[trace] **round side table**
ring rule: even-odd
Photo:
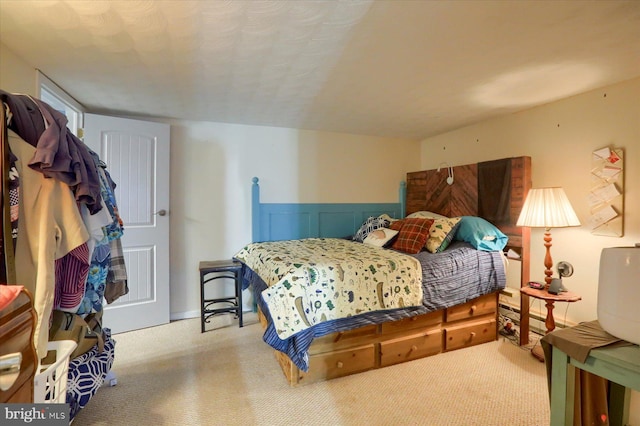
[[[546,333],[549,333],[555,329],[555,322],[553,314],[554,304],[556,302],[565,302],[569,303],[576,302],[581,300],[581,296],[573,292],[565,291],[558,294],[550,294],[547,289],[536,289],[529,287],[521,287],[520,290],[522,293],[534,298],[544,300],[547,311],[546,317],[545,319]],[[544,362],[544,354],[540,345],[536,345],[531,351],[532,355],[542,362]]]

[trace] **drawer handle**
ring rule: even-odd
[[[414,346],[411,346],[411,348],[410,352],[413,352],[417,350],[418,349],[416,345],[412,345]]]
[[[476,305],[472,305],[470,309],[470,313],[472,316],[475,312],[477,308]]]
[[[336,367],[339,369],[343,367],[343,362],[339,361],[336,363]]]
[[[0,390],[6,391],[11,388],[19,376],[22,359],[22,353],[19,352],[0,356]]]
[[[471,341],[474,337],[475,339],[476,333],[477,332],[471,332],[470,335],[470,336]]]

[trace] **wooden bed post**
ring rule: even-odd
[[[531,157],[524,156],[517,159],[518,167],[518,173],[514,177],[516,182],[511,182],[514,187],[519,186],[517,201],[517,206],[514,212],[513,216],[514,225],[519,215],[527,195],[532,186]],[[520,246],[521,250],[520,256],[521,268],[521,287],[527,286],[530,279],[530,228],[526,227],[516,227],[517,231],[520,235],[521,242]],[[520,345],[525,346],[529,344],[530,319],[529,300],[529,296],[520,291]]]
[[[527,286],[530,279],[530,227],[520,227],[520,231],[522,236],[521,271],[521,287]],[[520,345],[525,346],[529,344],[530,319],[529,296],[524,293],[520,292]],[[532,186],[531,157],[523,157],[522,195],[522,205]]]
[[[521,287],[527,286],[530,279],[530,229],[522,227],[522,232],[521,270]],[[530,317],[529,302],[529,296],[524,293],[520,292],[520,345],[525,346],[529,344]]]
[[[252,242],[258,242],[260,238],[260,188],[258,183],[259,181],[258,177],[253,177],[252,180],[253,184],[252,185],[251,208],[252,218]]]
[[[399,195],[400,213],[400,217],[397,219],[403,219],[406,215],[406,184],[405,180],[400,182],[399,191]]]

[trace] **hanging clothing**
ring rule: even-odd
[[[61,258],[55,261],[55,286],[54,309],[72,313],[76,312],[84,296],[87,279],[89,271],[90,258],[88,244],[84,243],[72,250]]]
[[[3,177],[3,230],[0,236],[0,271],[12,284],[19,282],[32,293],[34,306],[37,316],[34,333],[34,342],[39,360],[46,356],[52,308],[74,311],[88,300],[88,311],[101,310],[107,275],[117,280],[126,287],[126,273],[121,249],[122,221],[118,215],[112,190],[115,186],[98,157],[66,128],[67,120],[65,116],[42,101],[23,95],[14,95],[0,90],[2,112],[14,121],[2,119],[3,149],[2,173]],[[70,361],[66,401],[71,407],[71,420],[101,385],[113,362],[114,346],[109,329],[104,328],[105,350],[101,352],[97,346],[91,352]],[[117,265],[114,270],[109,266],[112,248],[116,251]],[[110,293],[115,298],[125,293],[121,289]],[[14,229],[7,227],[9,215]],[[5,129],[11,129],[4,141]],[[10,204],[4,202],[9,192]],[[15,242],[15,247],[9,240],[12,236]],[[16,165],[7,165],[6,159]]]
[[[104,296],[108,304],[112,303],[122,296],[129,293],[127,273],[124,258],[121,239],[119,238],[110,242],[111,256],[111,264],[108,273]]]
[[[37,153],[29,162],[29,167],[39,171],[47,177],[58,179],[68,184],[73,191],[77,201],[86,205],[92,214],[96,213],[102,208],[100,182],[96,166],[87,146],[65,127],[68,121],[66,116],[40,100],[34,99],[46,121],[47,128],[38,142]]]
[[[38,145],[38,141],[45,128],[45,123],[38,107],[32,99],[26,95],[14,94],[9,93],[0,89],[0,97],[4,103],[8,106],[10,112],[9,119],[7,123],[8,128],[13,131],[29,144],[35,147]]]
[[[8,128],[13,131],[26,142],[37,148],[33,156],[28,162],[29,166],[41,172],[47,177],[52,177],[68,184],[78,201],[86,204],[92,214],[102,209],[98,171],[86,145],[66,128],[68,121],[66,116],[41,100],[32,98],[28,95],[12,94],[0,89],[0,97],[8,106],[11,118],[8,124]]]
[[[61,258],[77,247],[87,242],[89,234],[84,224],[72,192],[68,185],[55,179],[47,179],[40,173],[25,166],[35,153],[35,148],[23,140],[14,131],[9,131],[9,147],[19,160],[16,164],[21,179],[18,236],[15,259],[16,265],[17,281],[28,289],[34,297],[34,308],[37,314],[34,341],[39,358],[43,358],[47,352],[49,321],[53,307],[55,291],[55,260]]]
[[[119,215],[114,191],[116,186],[106,169],[106,165],[97,154],[89,149],[98,170],[101,186],[101,193],[106,210],[110,213],[111,223],[104,225],[104,231],[107,238],[96,245],[96,252],[92,258],[89,277],[88,277],[85,296],[81,306],[78,310],[79,314],[101,311],[103,298],[110,304],[123,295],[128,293],[127,277],[122,250],[121,239],[124,230],[122,220]]]
[[[20,183],[19,176],[15,163],[17,159],[12,153],[9,153],[9,171],[8,175],[9,179],[8,185],[9,193],[10,227],[11,231],[11,235],[6,238],[11,240],[5,243],[4,239],[4,235],[0,237],[0,284],[7,284],[4,279],[7,275],[6,266],[4,262],[4,251],[5,245],[9,250],[13,249],[15,253],[15,247],[17,239],[19,212],[19,187]]]
[[[105,291],[107,277],[111,259],[110,246],[106,239],[105,243],[97,246],[92,257],[88,276],[86,282],[84,297],[76,312],[82,316],[89,314],[102,311],[102,303]]]

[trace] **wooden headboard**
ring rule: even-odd
[[[529,228],[517,227],[516,223],[531,184],[531,157],[517,157],[452,167],[453,184],[447,184],[448,167],[437,169],[407,173],[406,206],[406,214],[426,210],[450,217],[463,216],[480,216],[490,221],[509,237],[509,247],[514,249],[519,253],[523,245],[523,235],[529,233]],[[479,170],[490,170],[506,166],[508,170],[507,181],[503,183],[507,194],[495,185],[483,185]],[[496,206],[508,202],[504,214],[487,217],[488,206]],[[492,173],[495,181],[496,173]]]
[[[406,215],[418,211],[430,211],[450,217],[463,216],[478,216],[486,219],[495,225],[510,238],[507,247],[513,250],[520,256],[521,268],[521,287],[529,283],[530,229],[515,226],[531,184],[531,158],[524,156],[458,166],[429,170],[407,173],[406,202]],[[528,296],[521,294],[521,324],[520,345],[528,344],[529,310]],[[446,178],[451,174],[454,182],[450,186]]]

